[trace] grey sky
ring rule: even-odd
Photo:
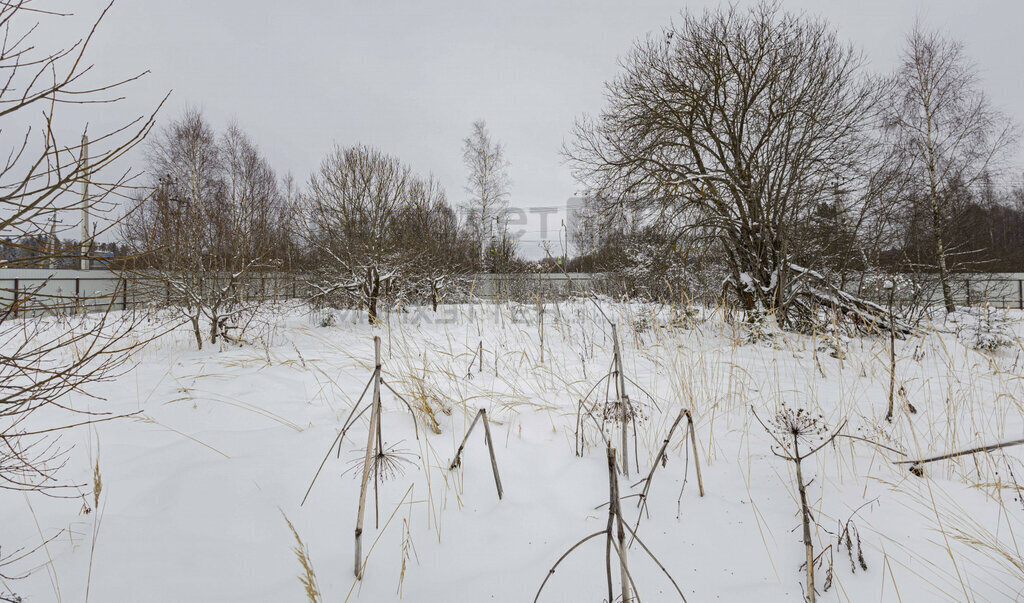
[[[434,173],[444,184],[453,203],[464,199],[461,142],[474,119],[485,119],[494,135],[505,144],[511,165],[513,205],[524,207],[563,205],[577,188],[558,153],[576,115],[601,109],[604,82],[617,73],[616,58],[628,52],[632,41],[667,24],[683,7],[694,11],[719,2],[625,1],[430,2],[291,0],[119,0],[101,29],[90,56],[100,76],[118,77],[149,68],[153,74],[125,91],[131,96],[125,103],[106,108],[96,122],[115,116],[114,108],[139,114],[173,88],[163,120],[179,115],[185,104],[197,104],[218,128],[233,118],[252,135],[280,173],[290,171],[303,183],[333,144],[369,143],[400,157],[420,173]],[[1023,1],[1017,0],[783,0],[785,9],[810,12],[827,18],[845,38],[863,48],[874,70],[888,71],[896,60],[904,34],[919,16],[925,24],[964,41],[969,55],[980,65],[986,89],[997,104],[1019,122],[1024,122]],[[71,32],[101,11],[107,0],[43,0],[54,6],[70,6],[78,14],[49,32]],[[535,257],[537,232],[527,233],[521,247]],[[539,219],[527,228],[539,230]]]

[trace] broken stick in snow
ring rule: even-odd
[[[625,538],[618,487],[618,478],[616,470],[615,451],[612,447],[607,450],[610,488],[609,506],[610,510],[608,533],[609,547],[612,543],[611,523],[613,518],[616,519],[618,545],[617,550],[620,562],[621,599],[623,603],[629,603],[630,597],[628,566],[626,553]]]
[[[1010,441],[977,447],[965,450],[935,456],[917,460],[896,461],[895,464],[907,464],[911,465],[910,470],[920,477],[923,471],[920,467],[921,464],[954,458],[967,455],[999,449],[1012,446],[1024,444],[1024,439],[1019,439]]]
[[[623,377],[621,354],[616,325],[612,324],[614,367],[613,371],[616,395],[616,403],[619,408],[621,427],[622,461],[622,470],[625,477],[629,478],[628,431],[628,426],[632,416],[632,411],[628,397],[625,392],[625,381]]]
[[[640,495],[638,506],[645,507],[649,490],[651,485],[654,474],[658,466],[663,460],[672,436],[676,428],[685,416],[687,420],[687,429],[689,437],[691,441],[693,458],[701,498],[705,495],[702,479],[693,423],[692,415],[688,409],[682,409],[669,430],[658,453],[654,458],[651,469],[648,475],[644,480],[644,487]]]
[[[475,416],[461,443],[451,464],[448,470],[453,470],[461,465],[461,456],[470,435],[481,417],[483,418],[485,434],[485,439],[488,449],[499,500],[503,499],[503,490],[498,469],[492,440],[489,427],[489,423],[486,413],[486,409],[481,408]]]
[[[476,362],[478,365],[478,373],[482,373],[483,353],[482,340],[478,343],[478,347],[470,361],[467,371],[467,378],[472,379],[472,367]]]

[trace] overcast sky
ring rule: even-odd
[[[145,80],[124,90],[130,97],[122,104],[102,108],[92,119],[93,129],[124,114],[140,114],[173,89],[162,121],[178,116],[188,104],[199,106],[218,129],[233,118],[249,132],[280,173],[290,171],[303,183],[334,144],[369,143],[403,159],[419,173],[434,173],[446,187],[452,202],[462,202],[465,173],[461,160],[461,142],[475,119],[485,119],[495,137],[505,145],[511,166],[513,206],[562,206],[577,188],[559,153],[576,115],[598,112],[603,103],[603,83],[617,73],[617,58],[628,52],[632,41],[665,26],[684,9],[697,11],[720,2],[647,0],[588,2],[565,0],[482,2],[435,0],[428,2],[297,0],[118,0],[99,31],[89,56],[99,76],[115,78],[150,69]],[[783,0],[785,9],[823,15],[845,38],[863,48],[873,69],[883,73],[894,66],[904,36],[916,18],[965,42],[969,56],[980,65],[984,84],[997,106],[1024,123],[1024,0]],[[46,36],[80,37],[86,19],[95,18],[108,0],[37,0],[38,5],[75,11],[76,16],[47,26]],[[521,247],[534,256],[538,232],[527,233]],[[538,218],[527,228],[539,230]]]

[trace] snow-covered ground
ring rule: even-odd
[[[64,444],[76,446],[62,477],[82,484],[83,498],[64,499],[0,491],[0,554],[50,543],[3,574],[33,573],[0,586],[31,601],[86,601],[106,602],[305,601],[289,519],[307,547],[323,601],[531,601],[552,565],[573,544],[607,525],[608,478],[606,452],[592,420],[585,421],[586,449],[576,457],[577,403],[608,370],[612,355],[610,320],[619,324],[627,393],[644,408],[629,479],[620,476],[624,496],[638,493],[669,427],[683,407],[692,410],[706,496],[701,498],[682,429],[673,436],[665,465],[657,470],[637,533],[683,589],[688,601],[799,601],[805,581],[800,509],[793,464],[772,454],[773,437],[763,427],[785,406],[818,414],[825,434],[844,424],[843,435],[805,462],[820,600],[865,601],[1013,600],[1024,592],[1024,559],[1019,552],[1024,504],[1016,484],[1024,478],[1021,449],[1012,448],[925,465],[923,479],[893,461],[924,456],[1024,437],[1022,314],[1010,311],[1016,335],[1010,345],[988,354],[971,349],[954,332],[959,323],[922,324],[918,334],[897,343],[897,413],[892,425],[884,421],[889,385],[888,337],[854,338],[841,359],[819,350],[821,338],[779,333],[772,342],[744,343],[742,329],[713,314],[687,318],[650,305],[581,301],[546,305],[542,331],[532,306],[454,306],[390,316],[377,328],[345,318],[326,328],[299,307],[270,310],[248,344],[212,346],[199,352],[185,327],[162,337],[135,353],[133,369],[75,399],[75,406],[122,413],[141,411],[137,418],[104,423],[64,434]],[[367,570],[361,583],[353,577],[353,541],[369,412],[348,431],[339,455],[331,453],[304,506],[300,504],[312,478],[373,371],[373,336],[382,337],[383,380],[417,408],[418,430],[404,402],[383,388],[382,438],[398,469],[380,486],[377,510],[370,490],[363,542]],[[604,541],[598,537],[572,552],[546,584],[541,601],[600,601],[607,598]],[[671,583],[636,543],[628,551],[632,575],[643,601],[679,600]],[[460,469],[447,469],[477,409],[488,409],[505,499],[498,501],[482,430],[472,433]],[[98,511],[91,513],[93,472],[97,459],[102,482]],[[624,515],[635,524],[638,496],[623,499]],[[482,371],[473,356],[483,342]],[[603,384],[590,398],[604,402]]]

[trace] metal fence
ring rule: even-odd
[[[625,280],[619,275],[612,273],[534,273],[488,274],[475,274],[472,284],[472,293],[474,297],[496,301],[512,301],[527,302],[560,299],[575,295],[600,294],[612,296],[619,296],[627,292]]]
[[[0,304],[14,316],[38,315],[44,313],[61,313],[80,310],[125,309],[139,301],[126,280],[107,270],[84,271],[80,270],[20,269],[5,268],[0,270]]]
[[[85,271],[80,270],[4,268],[0,270],[0,308],[14,317],[87,311],[125,310],[147,303],[182,303],[181,295],[166,280],[144,273],[119,273],[104,269]],[[289,299],[307,293],[303,282],[294,275],[275,273],[255,273],[238,282],[232,293],[240,299]],[[226,286],[229,280],[226,275],[205,275],[201,286],[207,291]]]
[[[173,304],[182,302],[172,286],[163,279],[141,273],[123,274],[106,270],[65,270],[0,268],[0,310],[18,316],[112,309],[125,310],[144,303]],[[539,300],[563,299],[570,296],[600,294],[617,297],[629,292],[623,276],[612,273],[517,273],[513,274],[477,274],[470,278],[469,288],[473,297],[493,301],[517,301],[527,303]],[[983,274],[957,275],[952,289],[957,306],[990,306],[1024,310],[1024,273],[991,275]],[[311,293],[303,275],[283,273],[252,273],[235,285],[233,292],[239,299],[280,300],[308,297]],[[924,300],[931,304],[941,304],[943,295],[936,279],[927,279]],[[203,277],[203,288],[224,287],[228,281],[228,276],[214,274]]]
[[[1016,278],[1010,276],[988,277],[981,275],[974,275],[959,279],[962,283],[959,294],[953,297],[958,304],[969,306],[989,305],[994,307],[1007,309],[1012,308],[1024,310],[1024,274]]]

